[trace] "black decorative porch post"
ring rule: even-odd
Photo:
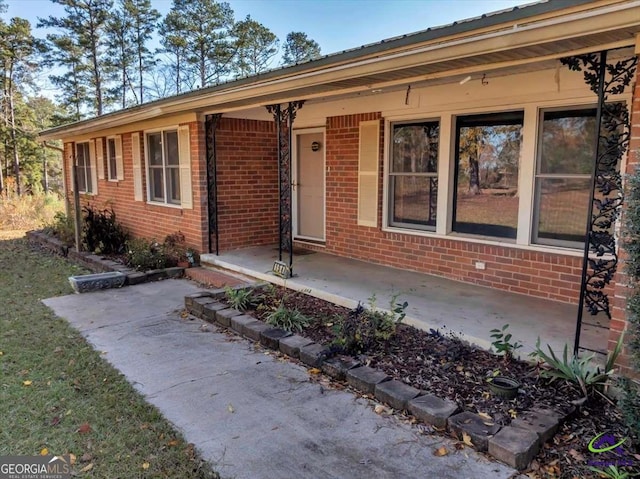
[[[205,116],[205,131],[206,153],[208,205],[208,243],[209,253],[212,253],[212,234],[215,234],[215,254],[219,255],[218,207],[217,186],[217,168],[216,145],[216,129],[223,114],[213,114]]]
[[[304,101],[289,102],[286,108],[279,104],[265,106],[267,111],[273,115],[276,124],[278,144],[278,179],[279,201],[279,261],[282,261],[282,251],[289,251],[289,259],[288,263],[289,275],[293,275],[292,267],[293,259],[292,216],[292,188],[291,168],[292,134],[293,124],[298,110],[303,107]]]
[[[571,70],[583,72],[585,82],[597,96],[596,131],[595,156],[591,181],[589,208],[582,262],[582,275],[574,345],[574,355],[578,355],[584,307],[593,315],[603,312],[611,319],[609,297],[603,290],[612,280],[617,267],[618,255],[614,233],[615,223],[619,216],[623,200],[622,177],[620,170],[620,163],[628,148],[630,136],[630,120],[627,105],[623,102],[606,102],[610,95],[619,95],[629,86],[635,75],[637,56],[618,61],[614,64],[607,64],[607,51],[560,59]]]

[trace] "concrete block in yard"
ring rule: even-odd
[[[320,367],[323,361],[325,360],[327,352],[326,348],[322,344],[313,343],[300,348],[299,357],[302,362],[307,365],[313,367]]]
[[[347,371],[346,378],[349,385],[361,391],[372,395],[374,394],[376,385],[391,379],[385,373],[367,366],[361,366]]]
[[[535,432],[540,439],[541,444],[543,444],[554,436],[559,426],[559,418],[556,416],[547,415],[537,411],[527,411],[511,421],[511,426],[517,428]]]
[[[405,410],[407,406],[408,401],[415,398],[420,394],[420,390],[410,386],[400,381],[395,380],[391,380],[380,383],[375,386],[375,397],[380,401],[385,403],[398,410]]]
[[[147,281],[145,273],[137,271],[132,272],[128,273],[127,274],[126,284],[131,285],[135,285],[144,283]]]
[[[409,401],[407,407],[408,411],[412,414],[419,420],[440,429],[446,428],[448,418],[454,414],[459,410],[458,406],[455,402],[432,395],[424,395],[415,398]]]
[[[448,428],[462,441],[465,433],[469,436],[473,445],[476,450],[483,452],[487,451],[490,438],[499,431],[500,426],[487,424],[483,418],[476,414],[466,411],[455,415],[448,418]]]
[[[337,380],[345,380],[347,371],[356,367],[360,366],[360,362],[347,356],[337,356],[323,361],[321,368],[324,373]]]
[[[167,274],[165,269],[157,269],[155,270],[151,270],[146,272],[147,277],[147,281],[151,282],[156,281],[163,280],[167,278]]]
[[[204,305],[203,308],[203,319],[211,323],[216,321],[216,312],[227,308],[227,306],[214,300],[214,301]]]
[[[122,287],[125,284],[126,276],[120,272],[109,272],[103,273],[74,276],[68,278],[72,287],[76,293],[83,293],[105,289]]]
[[[279,350],[279,342],[282,338],[287,337],[291,335],[291,333],[280,328],[271,327],[261,332],[260,338],[260,342],[265,346],[271,349],[275,350]]]
[[[242,315],[243,313],[233,308],[225,308],[227,309],[222,309],[216,312],[216,322],[222,326],[226,327],[230,327],[230,322],[233,317]],[[212,297],[211,302],[215,301]]]
[[[212,303],[216,301],[210,297],[201,297],[199,298],[194,298],[190,310],[191,313],[201,318],[204,316],[204,306]]]
[[[516,469],[521,470],[525,469],[537,454],[540,447],[540,441],[538,435],[534,432],[510,426],[505,426],[495,436],[489,439],[488,447],[488,451],[490,455]]]
[[[531,411],[540,414],[544,415],[548,417],[557,419],[558,423],[562,424],[576,413],[577,409],[575,406],[572,405],[567,408],[562,409],[558,408],[542,407],[535,407],[531,409]]]
[[[279,343],[279,348],[282,353],[286,354],[291,357],[298,358],[300,357],[300,349],[313,343],[313,341],[298,335],[293,335],[288,337],[281,339]]]
[[[170,267],[165,269],[166,274],[168,278],[179,278],[183,277],[184,273],[184,268],[178,267]]]
[[[248,315],[240,315],[232,317],[230,323],[230,327],[238,334],[242,335],[244,330],[244,326],[257,320],[253,317]]]
[[[209,297],[211,296],[209,292],[207,291],[197,291],[199,292],[192,293],[185,296],[185,307],[187,310],[191,310],[193,306],[193,300],[197,298],[205,297]]]
[[[257,342],[259,342],[261,338],[261,334],[266,330],[272,327],[260,321],[254,319],[254,321],[249,323],[245,324],[243,328],[243,335],[247,338]]]

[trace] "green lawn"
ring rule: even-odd
[[[41,303],[42,298],[72,293],[67,276],[80,273],[82,269],[62,259],[32,250],[24,238],[10,238],[17,235],[0,231],[0,455],[74,454],[76,461],[73,470],[81,477],[120,478],[153,477],[158,478],[214,478],[218,477],[152,405],[146,403],[121,374],[108,364],[78,333]]]

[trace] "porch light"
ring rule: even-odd
[[[463,85],[472,79],[472,78],[470,75],[466,77],[459,82],[460,85]]]

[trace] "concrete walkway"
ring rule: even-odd
[[[47,299],[45,303],[74,326],[153,404],[164,414],[224,477],[255,479],[326,479],[470,478],[507,478],[516,472],[506,466],[492,462],[468,448],[456,452],[452,442],[443,436],[426,434],[394,417],[382,417],[374,412],[370,402],[351,393],[322,385],[302,367],[268,353],[247,341],[217,330],[213,326],[180,315],[185,295],[199,290],[187,280],[167,280],[112,290]],[[443,457],[435,457],[432,452],[444,444],[451,453]]]

